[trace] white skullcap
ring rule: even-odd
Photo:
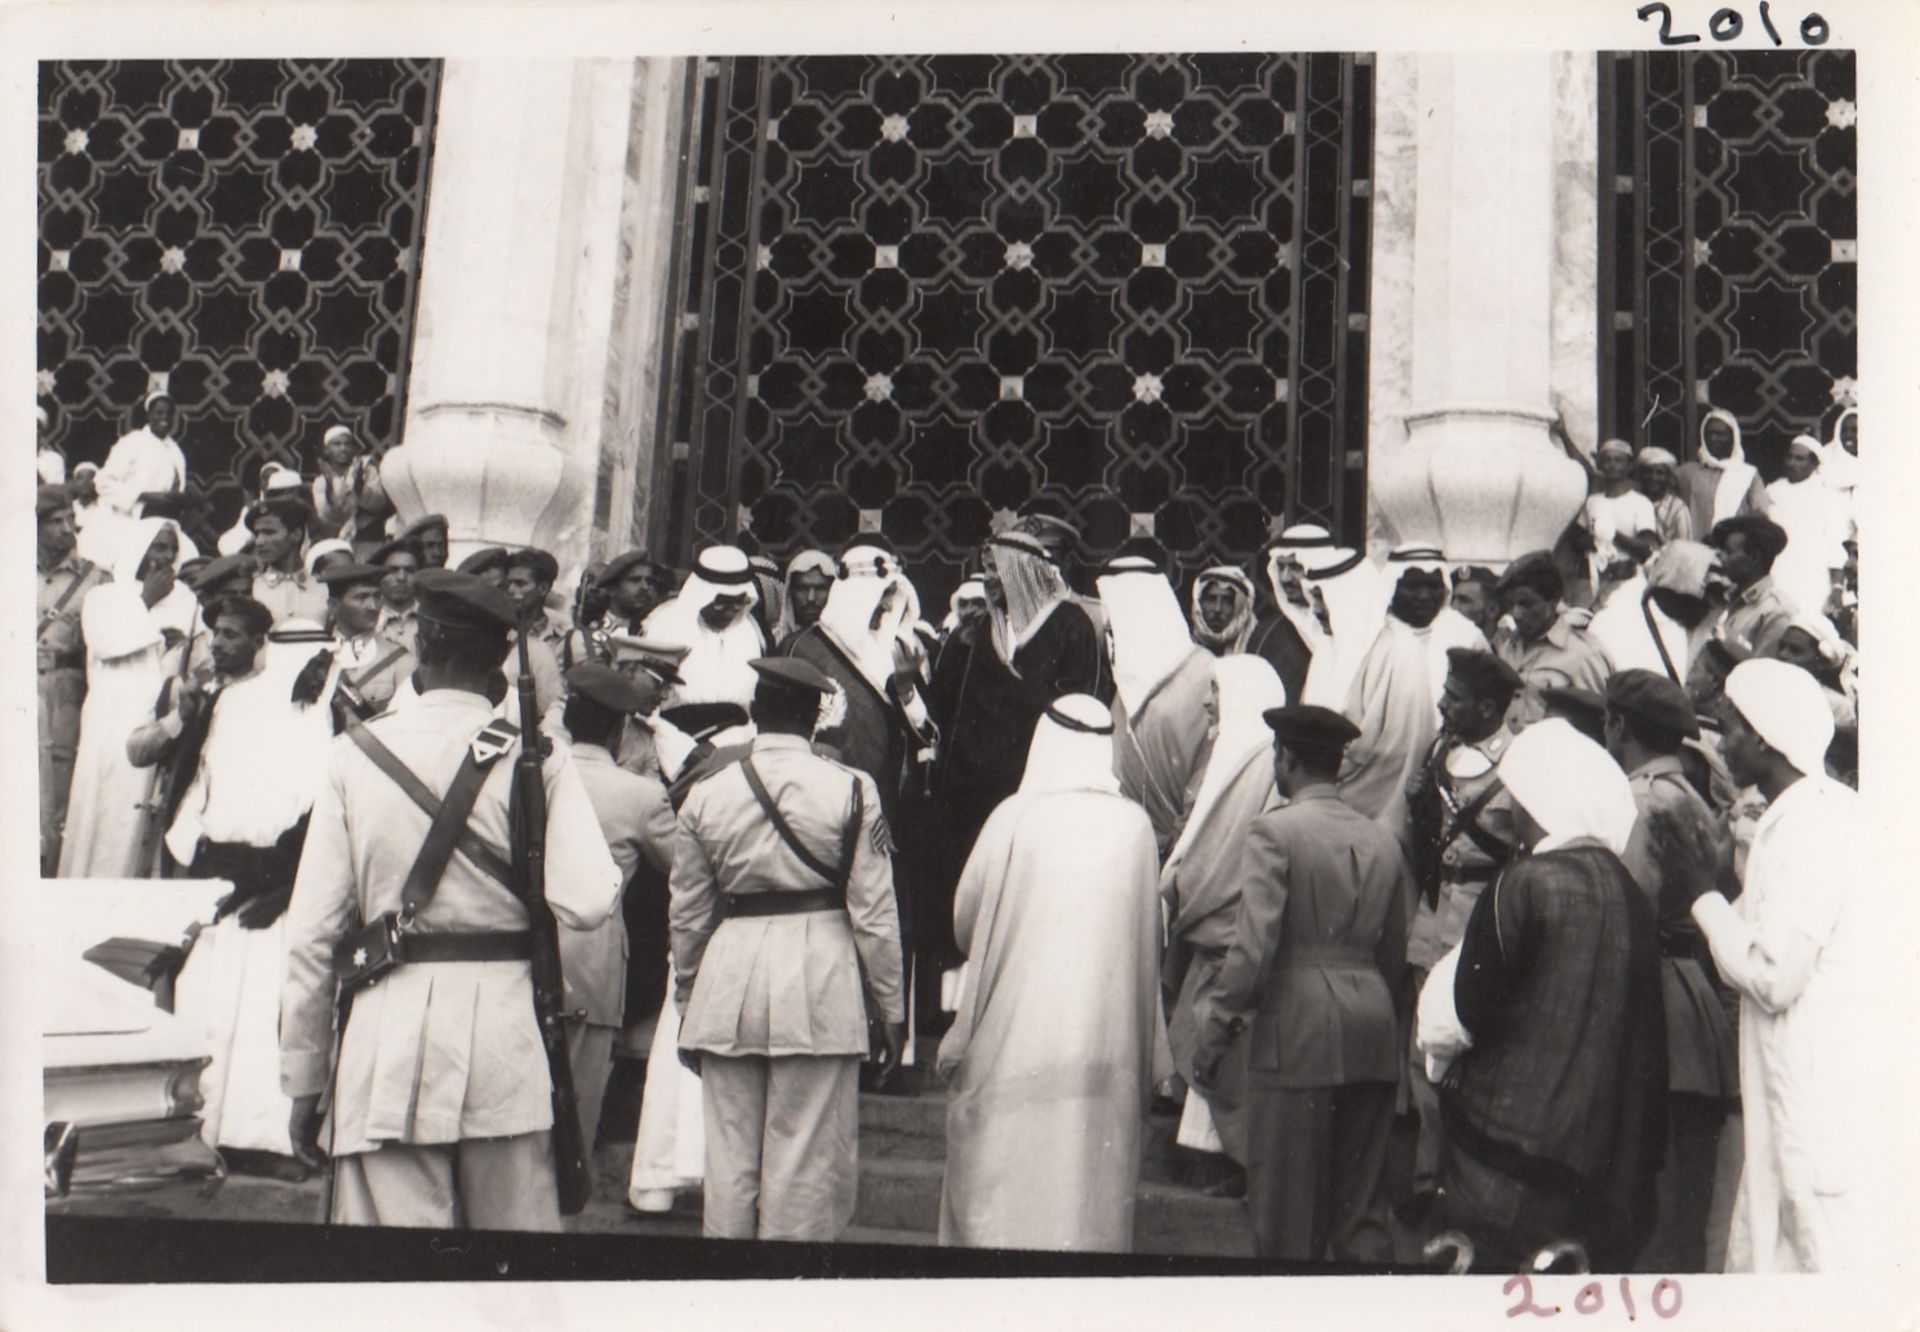
[[[1595,451],[1597,457],[1615,452],[1621,453],[1631,457],[1633,453],[1633,448],[1627,441],[1616,438],[1606,440],[1599,444]]]
[[[1608,753],[1561,718],[1550,718],[1528,726],[1517,735],[1499,762],[1499,777],[1514,799],[1549,835],[1535,850],[1548,850],[1578,838],[1596,838],[1617,855],[1624,851],[1638,814],[1628,778]]]
[[[147,409],[151,409],[156,402],[164,399],[169,402],[176,402],[173,396],[167,389],[155,389],[149,393],[143,401],[143,406]]]
[[[330,538],[314,543],[308,550],[305,565],[307,573],[313,573],[320,560],[330,554],[341,553],[352,557],[353,547],[349,542],[335,538]]]
[[[1790,440],[1789,448],[1801,448],[1812,455],[1817,465],[1823,461],[1825,456],[1825,446],[1811,435],[1803,434],[1798,434]]]
[[[88,461],[76,464],[72,470],[72,474],[76,478],[83,472],[96,472],[100,470],[99,464]]]
[[[1834,736],[1833,712],[1817,679],[1798,667],[1772,658],[1755,658],[1741,663],[1726,677],[1725,696],[1757,734],[1803,775],[1824,775],[1825,756]]]
[[[1649,446],[1642,449],[1635,460],[1642,465],[1657,465],[1677,470],[1679,464],[1677,457],[1670,451],[1657,446]]]
[[[353,438],[353,433],[350,427],[343,425],[335,425],[326,430],[323,436],[323,444],[330,443],[338,437]]]
[[[301,488],[302,482],[300,474],[293,469],[277,464],[269,463],[272,472],[263,467],[261,477],[261,486],[263,493],[295,490]]]

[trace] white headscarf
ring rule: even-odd
[[[962,606],[969,601],[984,604],[987,599],[983,580],[978,577],[971,577],[964,580],[950,596],[949,611],[941,626],[943,632],[950,633],[960,625]]]
[[[1699,441],[1696,450],[1696,459],[1701,465],[1721,473],[1715,490],[1711,523],[1715,525],[1737,515],[1757,475],[1756,469],[1745,461],[1742,431],[1737,419],[1728,411],[1716,408],[1708,411],[1701,421]],[[1715,458],[1707,447],[1704,438],[1707,421],[1718,420],[1730,427],[1733,438],[1732,451],[1726,460]]]
[[[1174,870],[1184,859],[1190,845],[1205,830],[1222,793],[1253,762],[1271,762],[1274,745],[1273,733],[1263,720],[1265,711],[1286,706],[1286,688],[1269,662],[1257,655],[1240,654],[1225,656],[1213,662],[1218,714],[1216,737],[1189,816],[1164,865],[1160,882],[1163,889],[1172,882]]]
[[[1153,693],[1196,648],[1170,582],[1157,569],[1109,574],[1097,578],[1097,588],[1113,640],[1113,675],[1118,696],[1129,717],[1136,718]]]
[[[642,627],[642,636],[689,648],[689,655],[679,666],[685,682],[670,689],[667,706],[701,702],[732,702],[744,707],[750,703],[758,678],[749,663],[766,650],[761,628],[749,613],[758,596],[747,556],[735,547],[715,546],[702,552],[677,595],[653,610]],[[730,594],[747,598],[741,611],[723,630],[713,631],[700,616],[717,599]]]
[[[989,539],[984,555],[1000,581],[1006,601],[1005,609],[990,606],[990,622],[994,647],[1011,671],[1013,658],[1058,606],[1067,600],[1070,593],[1062,576],[1037,539],[1020,533],[1002,533]]]
[[[1018,794],[1030,795],[1072,791],[1084,791],[1119,795],[1119,784],[1113,770],[1113,721],[1110,709],[1088,694],[1062,695],[1047,706],[1036,725]]]
[[[1223,565],[1206,568],[1195,579],[1190,595],[1190,624],[1194,640],[1224,655],[1244,653],[1254,628],[1256,592],[1252,578],[1237,566]],[[1201,595],[1213,583],[1226,583],[1238,593],[1240,602],[1226,628],[1217,632],[1208,627],[1201,610]]]
[[[175,570],[198,553],[193,543],[171,520],[146,517],[123,519],[113,527],[113,547],[109,562],[113,581],[90,590],[82,604],[82,628],[90,653],[103,660],[116,660],[162,642],[162,629],[173,628],[185,634],[191,631],[197,611],[197,599],[185,585],[176,581],[170,592],[152,607],[145,606],[139,570],[152,544],[162,531],[172,531],[176,539]]]
[[[1606,751],[1561,718],[1549,718],[1527,727],[1516,736],[1499,762],[1499,777],[1514,799],[1545,830],[1546,836],[1532,849],[1536,853],[1550,851],[1578,839],[1596,839],[1618,855],[1624,851],[1638,814],[1628,778]]]
[[[844,651],[864,677],[884,697],[890,697],[889,688],[894,668],[894,644],[900,640],[910,651],[914,603],[909,584],[892,554],[876,547],[858,546],[846,550],[840,562],[841,575],[832,586],[818,625]]]
[[[1725,696],[1760,737],[1805,776],[1825,776],[1825,757],[1834,735],[1833,715],[1821,684],[1808,673],[1783,661],[1758,657],[1741,663],[1726,677]]]
[[[1377,569],[1355,549],[1335,545],[1326,528],[1304,524],[1287,528],[1269,552],[1266,574],[1281,613],[1289,619],[1314,654],[1299,702],[1341,710],[1364,657],[1383,625],[1390,594]],[[1282,590],[1278,573],[1282,557],[1290,554],[1298,560],[1306,576],[1305,584],[1310,603],[1317,591],[1329,624],[1323,629],[1313,609],[1295,606]]]
[[[830,579],[837,577],[837,566],[831,555],[823,551],[809,549],[798,552],[785,566],[780,592],[778,612],[774,619],[773,637],[776,646],[801,628],[794,617],[792,591],[793,580],[801,573],[823,574]]]
[[[1842,436],[1842,428],[1847,418],[1858,418],[1858,408],[1848,407],[1836,417],[1830,438],[1823,448],[1823,461],[1819,472],[1826,484],[1838,491],[1852,492],[1856,487],[1859,458],[1846,450]]]

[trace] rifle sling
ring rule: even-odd
[[[403,919],[416,918],[431,902],[461,835],[467,832],[467,824],[480,789],[486,779],[488,768],[476,759],[473,749],[469,747],[410,869],[401,894]]]
[[[399,786],[406,795],[438,825],[444,803],[363,724],[355,723],[348,727],[347,734],[368,758]],[[465,826],[474,798],[469,796],[467,807],[452,830],[452,843],[486,874],[512,892],[513,872],[508,861]],[[473,764],[470,748],[461,771]],[[478,768],[483,778],[486,769]]]
[[[741,760],[741,768],[751,791],[769,818],[776,832],[801,862],[810,870],[824,878],[843,902],[857,846],[858,829],[863,818],[863,796],[857,777],[854,783],[852,815],[843,832],[840,866],[831,869],[801,842],[776,805],[753,765],[750,756]]]
[[[1464,833],[1475,846],[1497,863],[1502,863],[1511,855],[1512,847],[1486,830],[1478,820],[1479,813],[1503,788],[1502,783],[1496,779],[1475,798],[1459,810],[1445,830],[1439,846],[1443,849],[1458,835]]]

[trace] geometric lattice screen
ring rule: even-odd
[[[1373,69],[1364,55],[834,57],[709,61],[696,68],[679,254],[680,334],[663,407],[668,432],[653,528],[659,553],[678,558],[748,527],[766,550],[835,549],[860,530],[882,530],[901,550],[926,596],[941,598],[998,518],[1041,496],[1070,512],[1096,557],[1140,529],[1156,534],[1188,572],[1226,558],[1250,564],[1277,519],[1321,522],[1353,540],[1365,533],[1366,360]]]
[[[1853,398],[1857,368],[1857,186],[1855,66],[1851,50],[1601,54],[1601,171],[1601,214],[1601,433],[1657,444],[1690,458],[1701,418],[1709,407],[1725,408],[1741,422],[1749,458],[1772,477],[1793,434],[1809,431],[1824,439],[1839,404]]]
[[[72,461],[101,460],[149,389],[165,385],[181,406],[180,438],[192,487],[206,494],[227,482],[251,483],[268,457],[314,468],[320,436],[330,424],[346,423],[378,451],[396,442],[401,429],[439,65],[431,60],[50,61],[40,65],[38,391],[53,420],[53,439]]]

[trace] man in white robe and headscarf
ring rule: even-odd
[[[1206,568],[1195,579],[1191,592],[1189,619],[1194,642],[1220,657],[1246,652],[1255,627],[1256,593],[1252,579],[1243,571],[1231,564]]]
[[[1348,747],[1338,786],[1340,798],[1397,837],[1405,838],[1408,815],[1406,793],[1439,727],[1438,702],[1448,674],[1450,649],[1489,651],[1489,645],[1477,627],[1447,605],[1447,566],[1443,552],[1429,546],[1402,546],[1389,555],[1388,574],[1395,579],[1386,621],[1362,662],[1345,705],[1344,713],[1361,731]]]
[[[939,1065],[953,1072],[939,1233],[942,1245],[1043,1250],[1130,1251],[1143,1119],[1152,1087],[1171,1070],[1156,981],[1160,927],[1153,830],[1140,807],[1122,796],[1111,769],[1112,721],[1107,708],[1090,695],[1069,695],[1052,702],[1036,725],[1021,788],[997,807],[980,833],[955,894],[955,932],[971,963],[957,1018],[940,1048]]]
[[[1344,705],[1364,657],[1381,627],[1389,595],[1382,579],[1363,551],[1340,546],[1326,529],[1309,523],[1287,527],[1269,548],[1267,575],[1281,614],[1292,625],[1312,654],[1298,702],[1339,710]]]
[[[117,439],[95,479],[101,506],[125,517],[139,516],[142,494],[178,492],[186,487],[186,463],[176,438],[176,404],[168,392],[154,391],[145,399],[143,425]]]
[[[1804,434],[1793,437],[1787,452],[1784,475],[1767,485],[1771,506],[1767,515],[1787,533],[1787,545],[1773,563],[1771,576],[1783,595],[1804,613],[1824,614],[1835,592],[1848,558],[1843,544],[1847,538],[1845,507],[1841,496],[1818,475],[1824,463],[1824,448],[1816,438]]]
[[[1189,818],[1162,868],[1159,882],[1169,927],[1161,980],[1167,1003],[1169,1040],[1176,1068],[1191,1067],[1199,1039],[1197,1013],[1212,996],[1232,938],[1242,890],[1246,835],[1254,818],[1285,803],[1275,786],[1271,734],[1263,714],[1286,704],[1285,688],[1270,663],[1254,655],[1232,655],[1214,662],[1219,717],[1217,733]],[[1244,1060],[1233,1060],[1207,1092],[1189,1088],[1176,1141],[1193,1150],[1223,1154],[1245,1169]]]
[[[1125,546],[1096,580],[1113,651],[1115,744],[1114,765],[1122,794],[1143,804],[1154,826],[1156,844],[1164,855],[1184,824],[1208,757],[1215,714],[1212,654],[1194,643],[1171,584],[1150,555],[1129,553]]]
[[[1833,735],[1832,715],[1815,679],[1785,661],[1743,661],[1728,675],[1722,712],[1724,757],[1736,783],[1756,786],[1769,800],[1746,856],[1738,902],[1706,891],[1691,906],[1720,976],[1742,996],[1739,1029],[1744,1161],[1727,1252],[1727,1271],[1772,1272],[1889,1271],[1912,1260],[1905,1198],[1912,1176],[1905,1145],[1915,1118],[1898,1076],[1912,1006],[1911,960],[1913,925],[1902,878],[1874,856],[1872,827],[1856,793],[1824,776],[1824,757]]]
[[[1692,532],[1700,540],[1722,521],[1748,514],[1765,514],[1770,504],[1763,481],[1745,457],[1740,425],[1730,412],[1712,408],[1701,421],[1699,445],[1693,459],[1682,463],[1675,471],[1674,484],[1689,509]]]
[[[674,686],[667,699],[668,708],[692,704],[729,703],[744,709],[751,703],[757,678],[749,663],[767,650],[761,628],[749,613],[758,595],[748,556],[733,546],[714,546],[702,551],[677,595],[652,610],[642,629],[642,637],[683,646],[689,650],[679,669],[684,681]]]
[[[270,1174],[299,1172],[289,1131],[292,1102],[279,1088],[278,998],[286,970],[285,920],[311,809],[327,773],[333,726],[328,698],[338,672],[332,667],[316,693],[295,684],[331,638],[315,623],[292,620],[267,630],[267,609],[251,599],[232,598],[212,606],[214,666],[225,683],[182,721],[180,692],[158,727],[198,753],[166,835],[167,848],[190,877],[227,879],[235,888],[218,906],[215,926],[200,932],[178,979],[176,1014],[204,1031],[214,1061],[202,1080],[204,1136],[232,1160],[251,1160]]]
[[[155,518],[130,518],[114,526],[122,547],[113,561],[113,581],[90,590],[81,605],[81,621],[88,657],[88,682],[59,867],[62,878],[137,878],[151,872],[149,825],[154,816],[155,771],[134,766],[127,757],[126,738],[142,722],[151,720],[165,680],[178,667],[199,606],[192,592],[174,578],[179,565],[197,552],[173,522]]]
[[[1615,670],[1642,669],[1658,672],[1684,687],[1696,655],[1713,636],[1716,584],[1724,582],[1716,549],[1703,543],[1686,540],[1671,542],[1656,551],[1634,577],[1618,585],[1606,605],[1594,614],[1587,632],[1602,645]]]
[[[782,648],[795,633],[810,627],[818,621],[838,571],[837,563],[829,553],[814,548],[796,553],[785,566],[780,610],[772,636],[772,646]]]

